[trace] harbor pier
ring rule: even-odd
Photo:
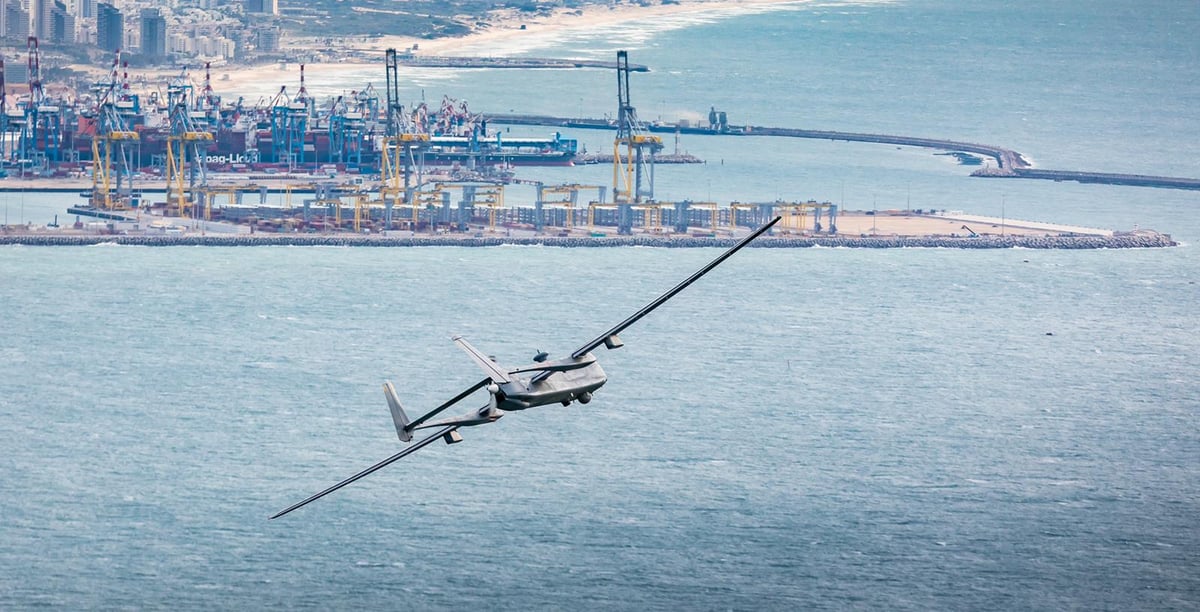
[[[1019,152],[1001,146],[946,139],[928,138],[912,136],[743,125],[696,126],[690,125],[648,124],[645,129],[652,132],[729,136],[769,136],[887,144],[934,149],[947,152],[966,152],[994,160],[994,165],[976,170],[971,176],[987,178],[1018,178],[1192,190],[1200,190],[1200,179],[1150,175],[1043,169],[1034,168]],[[488,114],[489,121],[501,124],[556,126],[589,129],[616,129],[608,120],[591,118],[571,118],[542,115]]]

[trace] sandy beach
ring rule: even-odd
[[[633,2],[589,5],[579,9],[556,8],[544,15],[531,14],[513,9],[504,9],[492,12],[486,28],[480,28],[468,36],[428,40],[399,37],[385,37],[361,48],[381,50],[389,48],[405,49],[417,43],[420,53],[431,55],[495,55],[542,46],[567,32],[578,30],[594,30],[632,23],[660,21],[668,18],[689,17],[689,21],[714,20],[735,15],[779,9],[784,6],[806,4],[813,0],[680,0],[674,3],[644,6]],[[677,20],[678,28],[687,21]]]
[[[382,81],[384,52],[388,49],[408,50],[417,47],[415,54],[429,56],[504,56],[532,53],[578,33],[624,27],[643,27],[648,31],[663,31],[744,14],[783,10],[808,3],[813,0],[680,0],[676,3],[645,5],[624,1],[612,4],[597,4],[575,9],[557,8],[541,15],[510,9],[490,12],[486,27],[479,27],[467,36],[430,39],[395,36],[345,42],[346,58],[337,62],[311,63],[304,65],[306,87],[315,97],[343,94],[342,86],[330,83],[330,75],[338,75],[337,81],[344,84],[351,75],[362,74],[363,83]],[[299,86],[299,64],[247,66],[226,65],[212,68],[214,87],[222,91],[246,96],[251,101],[257,96],[275,95],[281,85],[287,85],[290,93]],[[136,80],[143,76],[151,89],[178,76],[179,70],[134,70],[129,75]],[[204,75],[201,67],[196,66],[188,74],[193,81],[200,82]],[[284,43],[301,47],[309,46],[304,39]],[[75,66],[81,70],[94,67]]]

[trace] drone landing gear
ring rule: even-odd
[[[456,430],[452,430],[443,435],[443,439],[447,445],[454,444],[464,441],[460,433]]]
[[[577,400],[580,404],[586,404],[590,402],[592,398],[592,394],[589,392],[585,392],[571,398],[562,400],[561,403],[564,406],[569,406],[573,400]]]

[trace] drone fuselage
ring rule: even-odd
[[[569,369],[558,369],[541,372],[529,378],[515,378],[508,383],[499,383],[498,408],[505,411],[523,410],[532,407],[556,403],[568,404],[572,401],[578,400],[585,403],[591,399],[591,393],[603,386],[607,380],[606,374],[590,353],[578,359],[583,365]]]

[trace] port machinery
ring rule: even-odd
[[[204,113],[193,111],[193,89],[183,73],[177,78],[169,83],[167,90],[170,132],[167,141],[165,178],[167,183],[166,204],[167,214],[182,217],[196,214],[193,208],[199,203],[202,192],[208,187],[207,151],[213,142],[213,134],[203,123]],[[185,177],[188,183],[185,189]]]
[[[422,124],[410,120],[399,100],[399,82],[397,52],[393,47],[385,51],[386,92],[386,132],[380,158],[381,191],[380,196],[385,208],[385,223],[390,227],[392,223],[391,210],[395,205],[412,207],[412,224],[414,229],[420,218],[414,191],[423,180],[424,164],[417,161],[425,159],[422,153],[429,148],[429,134],[417,130]]]
[[[832,235],[837,233],[836,223],[838,207],[829,202],[806,201],[808,202],[775,202],[775,209],[781,218],[779,225],[780,231],[797,231],[803,233],[820,233],[824,231]],[[813,216],[813,225],[809,226],[807,220],[810,211]],[[823,211],[828,225],[822,225],[821,220]],[[731,228],[736,221],[731,214]]]
[[[563,210],[563,227],[569,230],[575,226],[575,212],[579,206],[579,191],[594,189],[598,197],[587,205],[587,226],[594,230],[598,211],[608,211],[609,216],[615,214],[618,234],[632,234],[635,213],[641,213],[649,228],[661,225],[663,205],[654,201],[654,156],[663,149],[662,139],[646,132],[631,101],[629,83],[631,70],[627,51],[618,51],[616,66],[618,93],[617,133],[614,139],[612,202],[605,202],[606,190],[604,186],[568,184],[557,186],[546,186],[539,183],[533,222],[536,231],[542,231],[546,224],[545,208]],[[547,198],[554,195],[563,196],[559,198]]]
[[[0,60],[0,155],[7,165],[18,165],[22,173],[28,171],[40,171],[63,160],[62,139],[69,105],[67,101],[49,96],[44,91],[41,75],[39,43],[37,36],[28,36],[27,43],[28,96],[17,101],[14,107],[10,108],[3,76],[3,62]]]
[[[119,48],[115,53],[109,81],[95,85],[93,91],[97,97],[95,112],[95,133],[92,140],[92,168],[93,186],[88,198],[93,207],[109,211],[130,209],[138,205],[133,187],[137,149],[140,139],[139,133],[131,129],[129,122],[131,115],[136,115],[139,111],[137,98],[129,93],[128,85],[127,64],[122,64]],[[127,72],[119,73],[124,66]]]
[[[789,202],[781,201],[762,203],[733,202],[724,208],[715,202],[686,200],[677,202],[651,201],[630,205],[630,228],[639,227],[647,233],[673,233],[681,234],[702,229],[714,233],[721,231],[735,232],[739,227],[755,226],[762,218],[782,217],[777,229],[786,233],[795,232],[809,234],[827,233],[833,235],[837,233],[836,223],[838,207],[830,202]],[[586,227],[589,232],[596,232],[603,226],[611,227],[622,222],[621,211],[626,205],[593,200],[586,207]],[[576,227],[572,221],[576,209],[572,208],[566,210],[567,230]],[[807,222],[811,214],[812,223]]]
[[[663,149],[662,137],[649,134],[638,119],[636,109],[631,103],[629,83],[630,70],[627,50],[620,50],[617,54],[616,70],[618,90],[617,134],[614,140],[613,159],[613,203],[618,205],[618,231],[623,234],[631,232],[632,223],[632,205],[642,205],[645,200],[654,200],[654,155]]]
[[[547,225],[557,225],[569,230],[575,226],[575,211],[579,208],[580,192],[594,190],[597,198],[589,203],[589,227],[590,223],[592,206],[603,205],[607,190],[607,186],[575,184],[547,185],[538,181],[535,185],[537,193],[535,203],[533,223],[536,232],[542,232]],[[551,223],[547,223],[546,214],[547,207],[554,211],[562,211],[562,214],[553,214],[554,219]]]

